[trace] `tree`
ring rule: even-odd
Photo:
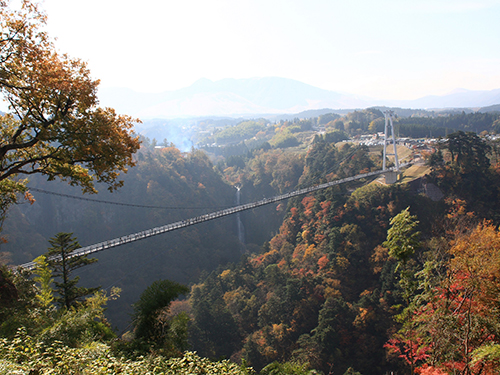
[[[134,310],[133,321],[135,328],[135,335],[136,339],[142,339],[149,342],[162,345],[167,337],[169,327],[161,324],[158,319],[161,313],[168,309],[172,301],[181,295],[189,293],[189,288],[173,281],[167,280],[159,280],[154,282],[144,290],[139,299],[133,306]]]
[[[126,172],[128,166],[134,166],[132,156],[139,148],[139,138],[134,136],[131,129],[135,120],[127,116],[117,115],[112,108],[98,108],[97,89],[99,81],[92,79],[85,62],[58,53],[49,37],[42,29],[46,22],[46,15],[31,0],[23,0],[20,10],[10,9],[8,0],[0,2],[0,94],[9,106],[9,113],[0,117],[0,196],[26,191],[26,180],[18,180],[19,176],[42,173],[52,180],[58,177],[72,184],[81,186],[84,192],[95,192],[95,182],[106,183],[111,191],[122,185],[117,179],[121,172]],[[8,206],[16,201],[3,199],[0,203]]]
[[[390,220],[391,227],[387,233],[387,240],[383,243],[389,250],[389,255],[395,258],[402,263],[406,263],[410,257],[414,254],[415,250],[419,245],[418,236],[419,238],[420,233],[414,230],[419,222],[415,216],[410,215],[408,207]]]
[[[491,150],[491,147],[475,134],[476,133],[459,131],[449,135],[446,144],[451,155],[452,162],[458,167],[460,168],[461,173],[466,173],[474,171],[479,171],[484,172],[490,167],[490,161],[487,155]]]
[[[81,247],[76,239],[71,237],[73,233],[59,233],[48,241],[52,246],[46,254],[49,266],[52,270],[53,277],[62,281],[54,281],[55,289],[58,295],[55,299],[59,305],[68,309],[76,304],[80,299],[97,291],[99,287],[92,288],[76,287],[80,277],[71,278],[71,273],[75,270],[84,266],[97,262],[97,259],[88,259],[87,255],[71,256],[72,252]]]
[[[422,362],[416,369],[420,373],[442,374],[446,373],[465,374],[497,374],[500,367],[498,362],[500,338],[499,310],[500,274],[500,231],[489,222],[485,221],[469,231],[457,230],[446,248],[441,250],[443,243],[436,243],[428,254],[424,269],[419,273],[421,293],[413,298],[410,319],[386,346],[399,353],[409,362]]]
[[[449,251],[451,258],[448,264],[448,278],[441,282],[440,288],[435,291],[439,293],[432,302],[435,310],[430,320],[423,320],[423,327],[435,343],[435,349],[433,355],[435,362],[445,368],[455,367],[465,374],[498,373],[500,367],[495,357],[490,359],[488,355],[482,356],[500,343],[499,305],[500,279],[500,232],[489,222],[485,221],[465,234],[457,234]]]
[[[389,255],[398,260],[398,266],[400,274],[400,284],[403,290],[403,294],[406,304],[406,309],[396,318],[404,325],[401,329],[386,346],[391,350],[401,353],[400,357],[404,358],[410,366],[410,373],[414,375],[415,363],[422,358],[418,350],[418,341],[415,336],[414,323],[412,319],[414,307],[411,303],[411,299],[415,292],[417,287],[414,275],[409,266],[408,262],[420,245],[419,239],[420,233],[415,229],[419,223],[415,216],[409,214],[409,207],[391,219],[390,223],[391,227],[387,232],[387,240],[382,244],[389,249]],[[398,344],[403,344],[404,349],[399,349]]]
[[[49,307],[54,300],[53,291],[51,285],[53,282],[52,276],[52,272],[49,267],[46,257],[43,254],[34,260],[37,266],[34,273],[38,275],[34,277],[35,282],[37,282],[40,286],[40,292],[36,296],[40,304],[45,308]]]

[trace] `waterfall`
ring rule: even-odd
[[[242,245],[243,244],[245,243],[244,230],[243,224],[241,220],[240,213],[239,211],[236,215],[237,227],[238,238]],[[237,185],[235,186],[236,190],[236,206],[240,205],[241,193],[240,194],[241,186]]]

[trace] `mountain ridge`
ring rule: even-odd
[[[140,93],[128,88],[104,88],[99,91],[99,97],[102,105],[115,108],[119,113],[126,113],[135,117],[146,118],[165,118],[211,116],[226,116],[230,117],[249,116],[259,114],[290,114],[325,108],[344,109],[359,109],[376,106],[400,107],[418,109],[457,108],[475,108],[493,106],[500,103],[500,89],[488,90],[478,90],[456,89],[445,95],[429,95],[413,100],[380,100],[323,89],[292,79],[277,77],[242,79],[227,78],[215,81],[204,78],[198,80],[188,87],[160,93]]]

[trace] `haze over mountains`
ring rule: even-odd
[[[338,109],[347,109],[366,108],[372,106],[386,106],[421,109],[440,108],[476,108],[500,104],[500,89],[485,91],[478,91],[459,89],[442,96],[427,96],[414,100],[380,100],[322,89],[291,79],[275,77],[264,78],[238,79],[224,79],[217,81],[206,79],[200,79],[191,86],[177,90],[160,93],[141,93],[125,88],[104,88],[99,91],[100,105],[113,107],[120,113],[125,113],[142,119],[211,116],[231,116],[235,117],[252,115],[283,114],[299,113],[306,110],[327,108]]]

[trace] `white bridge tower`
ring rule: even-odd
[[[385,121],[384,141],[383,154],[383,168],[384,172],[387,168],[386,167],[387,156],[394,156],[395,160],[395,171],[389,171],[385,173],[386,183],[396,183],[399,172],[399,162],[397,152],[397,148],[394,130],[393,120],[394,112],[390,110],[384,111]],[[393,147],[393,153],[387,153],[387,147],[388,143],[392,143]],[[388,138],[389,126],[391,131],[391,139]]]

